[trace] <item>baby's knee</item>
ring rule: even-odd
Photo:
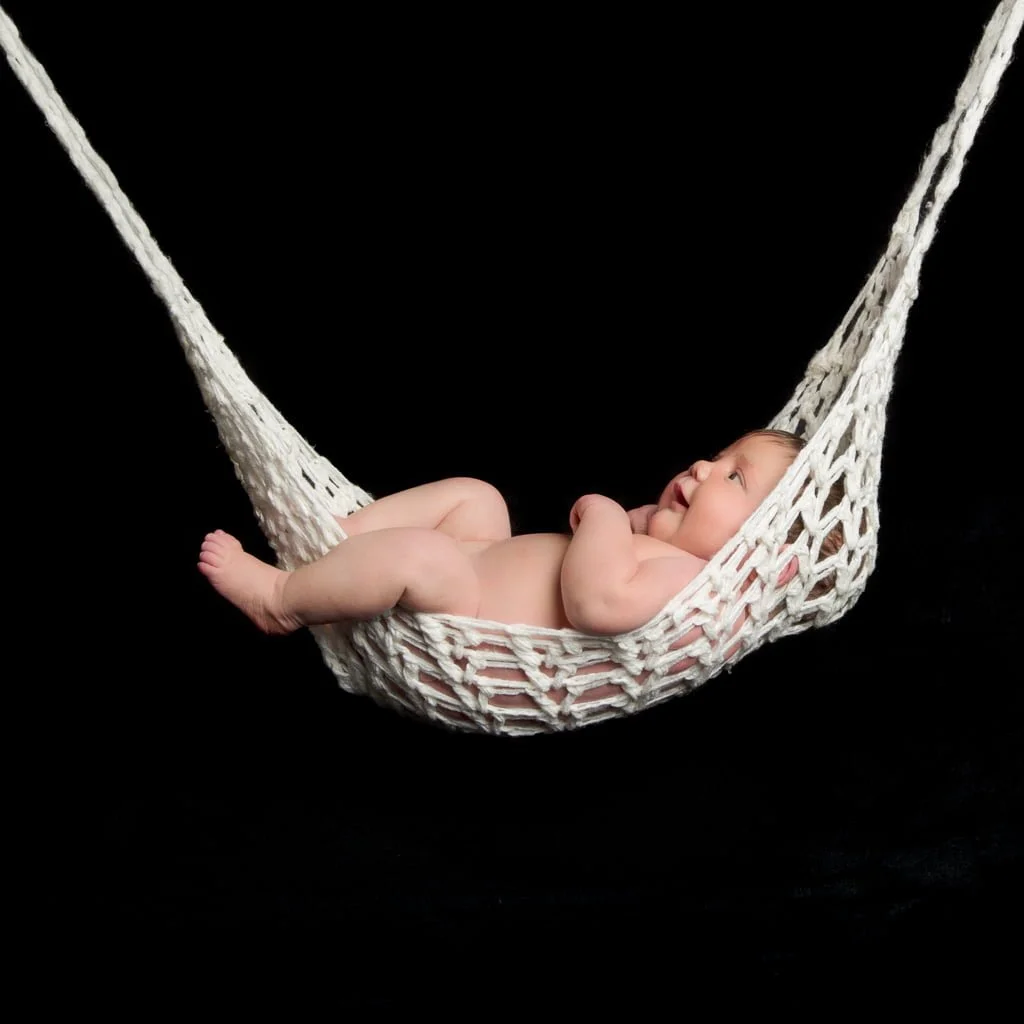
[[[450,533],[462,539],[498,539],[507,538],[511,530],[507,504],[501,492],[491,484],[477,478],[457,477],[445,481],[458,496],[458,502],[438,528],[443,532]]]
[[[481,479],[468,477],[455,477],[447,479],[446,483],[457,490],[462,500],[469,500],[483,504],[495,504],[505,508],[505,500],[500,491],[493,485]]]

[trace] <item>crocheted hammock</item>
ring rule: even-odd
[[[639,711],[698,687],[766,642],[837,621],[858,599],[876,562],[878,494],[886,406],[910,308],[916,296],[921,264],[947,200],[957,186],[964,159],[998,86],[1024,19],[1024,0],[1003,0],[993,12],[946,122],[939,128],[879,261],[828,343],[810,361],[803,379],[769,426],[797,433],[808,442],[773,492],[698,576],[645,626],[614,638],[397,609],[371,621],[312,628],[324,658],[343,689],[454,729],[510,734],[563,731]],[[0,8],[0,38],[10,63],[118,229],[164,303],[230,459],[281,566],[290,569],[318,558],[346,537],[333,516],[345,516],[373,500],[303,440],[251,381],[163,253],[6,15]],[[795,553],[800,569],[787,585],[777,586],[780,571]],[[822,545],[841,527],[842,545]]]

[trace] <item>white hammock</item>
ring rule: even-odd
[[[491,733],[526,734],[564,730],[638,711],[695,688],[764,643],[838,620],[858,599],[875,564],[881,454],[887,401],[910,307],[916,296],[921,264],[979,125],[996,91],[1024,18],[1024,0],[999,2],[976,51],[947,121],[940,128],[891,233],[888,247],[831,339],[813,358],[792,397],[769,426],[797,433],[809,441],[773,492],[697,578],[646,625],[625,635],[606,637],[396,609],[370,622],[313,628],[324,658],[345,690],[450,727]],[[333,515],[346,515],[373,499],[312,449],[253,384],[155,241],[1,8],[0,38],[9,62],[116,226],[170,312],[178,338],[263,531],[285,569],[315,560],[345,538]],[[837,554],[822,555],[822,542],[841,524],[844,542]],[[777,587],[778,574],[795,553],[800,571],[786,586]],[[840,481],[843,498],[834,506],[828,497]]]

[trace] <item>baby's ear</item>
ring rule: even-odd
[[[799,566],[798,558],[794,555],[790,559],[780,573],[778,579],[777,586],[782,587],[789,583],[794,578],[797,573]],[[782,550],[789,546],[787,544]]]

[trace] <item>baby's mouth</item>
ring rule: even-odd
[[[677,481],[675,488],[677,501],[685,508],[689,508],[689,503],[685,495],[682,481]]]

